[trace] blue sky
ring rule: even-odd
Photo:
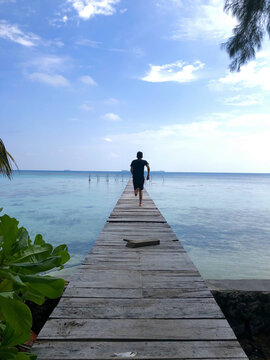
[[[231,35],[235,20],[223,12],[222,1],[218,0],[49,0],[0,0],[0,113],[1,137],[21,169],[78,170],[126,170],[138,150],[143,151],[153,170],[182,171],[270,172],[270,124],[269,109],[270,79],[269,42],[265,43],[262,52],[238,73],[228,72],[229,58],[219,45]]]

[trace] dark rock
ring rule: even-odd
[[[250,360],[259,360],[266,359],[270,360],[270,293],[255,291],[244,291],[214,290],[212,293],[221,309]]]

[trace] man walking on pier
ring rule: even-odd
[[[137,196],[139,192],[139,206],[142,206],[142,197],[143,197],[142,193],[145,179],[144,177],[144,166],[148,167],[147,168],[147,177],[146,179],[149,180],[150,172],[150,167],[147,161],[142,159],[143,158],[143,154],[141,151],[137,152],[137,159],[132,161],[131,165],[130,166],[130,170],[132,174],[133,178],[134,192],[136,197]]]

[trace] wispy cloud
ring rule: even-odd
[[[66,77],[62,74],[70,64],[70,58],[62,57],[54,55],[42,55],[34,58],[22,64],[22,67],[25,69],[25,73],[28,78],[33,81],[40,82],[56,87],[66,87],[70,86],[70,83]]]
[[[238,95],[233,97],[225,98],[223,101],[225,105],[240,106],[248,106],[261,104],[263,101],[263,96],[260,94],[252,94],[248,95]]]
[[[116,12],[116,8],[114,7],[121,1],[119,0],[68,0],[68,3],[71,3],[73,8],[77,11],[79,17],[85,20],[89,19],[97,15],[106,15],[104,16],[112,15]]]
[[[88,39],[80,39],[75,42],[76,45],[92,47],[92,48],[96,48],[103,44],[102,42],[92,40]]]
[[[93,106],[92,106],[87,103],[84,103],[80,105],[80,109],[86,111],[93,111]]]
[[[121,121],[121,120],[120,116],[114,113],[107,113],[103,116],[103,120],[104,119],[108,121],[114,122],[118,122]]]
[[[119,103],[119,101],[117,99],[113,98],[109,98],[105,100],[104,103],[108,105],[115,105]]]
[[[66,87],[70,86],[70,84],[68,80],[63,76],[58,74],[36,73],[31,73],[33,74],[29,74],[29,79],[33,81],[44,83],[48,85],[50,85],[54,87]]]
[[[38,36],[30,32],[24,32],[20,29],[18,25],[14,24],[11,24],[4,20],[0,20],[0,38],[6,39],[19,44],[23,46],[30,47],[36,46],[40,44],[41,40],[42,39]]]
[[[214,90],[219,90],[225,87],[229,87],[233,89],[237,89],[250,88],[258,87],[265,91],[270,91],[270,82],[265,79],[270,79],[270,68],[269,53],[265,52],[258,55],[258,60],[250,62],[246,65],[242,67],[240,72],[230,72],[228,69],[225,76],[220,78],[217,80],[213,80],[209,83],[209,87]]]
[[[108,142],[112,142],[112,139],[108,137],[107,137],[103,139],[105,140],[104,141]]]
[[[192,64],[188,64],[182,61],[178,61],[170,64],[160,65],[150,65],[150,69],[146,76],[142,77],[141,80],[151,82],[178,82],[180,83],[189,82],[196,79],[196,77],[194,73],[203,68],[204,64],[199,61],[197,61]]]
[[[81,75],[80,80],[83,84],[94,86],[97,86],[97,84],[95,80],[90,76],[88,75],[84,75],[86,76],[82,76]]]
[[[30,60],[23,64],[25,67],[30,68],[38,69],[39,71],[50,72],[65,70],[68,63],[70,67],[70,62],[71,62],[70,58],[53,55],[49,55],[45,54],[46,55],[41,55],[34,58]]]
[[[172,39],[176,40],[185,38],[188,39],[215,39],[224,40],[232,34],[232,30],[236,24],[236,20],[231,16],[223,12],[224,2],[219,0],[193,0],[191,1],[187,0],[187,5],[185,2],[185,8],[189,9],[189,14],[183,16],[183,9],[179,6],[179,21],[172,35]],[[173,6],[176,1],[173,2],[169,1],[168,5]]]

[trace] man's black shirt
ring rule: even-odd
[[[132,172],[133,178],[139,179],[143,179],[144,177],[144,166],[148,165],[148,162],[146,160],[140,159],[135,159],[137,160],[133,160],[130,166],[133,168],[133,174]]]

